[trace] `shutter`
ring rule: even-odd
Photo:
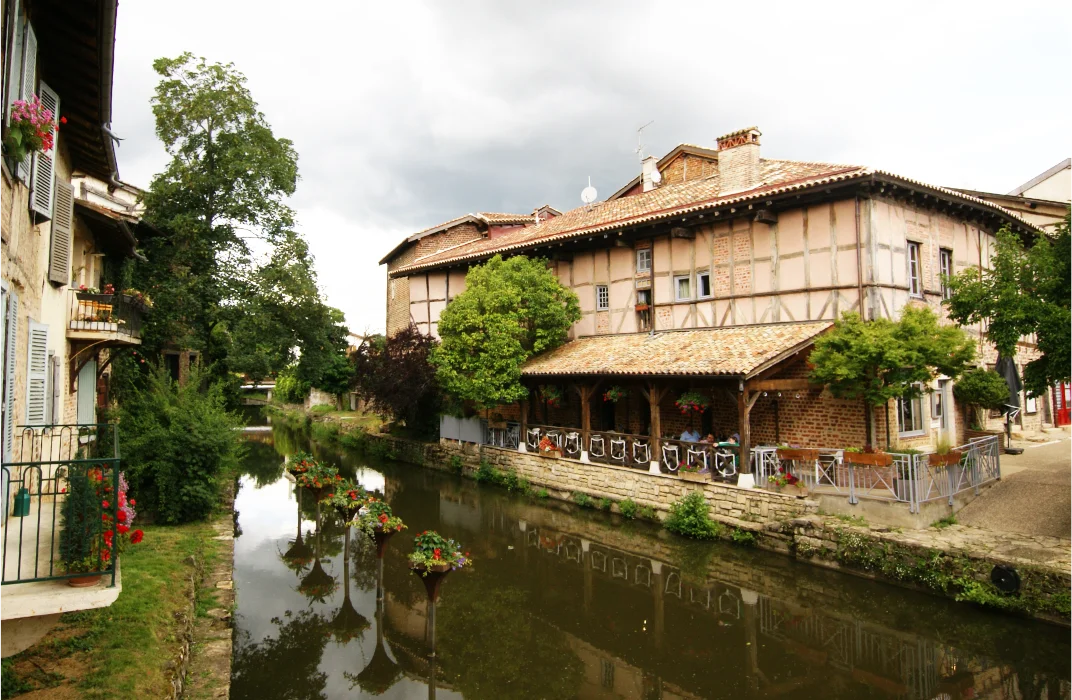
[[[88,425],[96,422],[95,414],[96,394],[96,359],[90,359],[79,371],[77,382],[77,416],[76,420],[78,424]]]
[[[20,3],[16,0],[14,4],[14,11],[12,16],[14,23],[12,42],[12,51],[7,67],[8,72],[6,78],[4,92],[5,103],[4,108],[5,126],[10,122],[10,114],[14,101],[20,98],[21,92],[22,58],[24,24],[20,8]]]
[[[55,385],[54,384],[55,374],[53,369],[55,364],[56,357],[54,351],[49,351],[47,360],[46,371],[46,395],[45,422],[49,424],[55,424],[54,413]]]
[[[31,320],[29,324],[26,420],[26,425],[41,425],[47,421],[48,362],[48,326]]]
[[[10,459],[13,441],[14,425],[14,393],[16,358],[16,347],[18,319],[18,296],[9,290],[6,294],[6,332],[4,346],[5,355],[4,365],[3,440],[3,454],[5,459]]]
[[[63,404],[62,400],[63,378],[63,365],[59,357],[53,356],[51,369],[52,373],[52,408],[51,423],[54,425],[63,423]]]
[[[21,83],[18,89],[18,98],[24,100],[35,94],[36,84],[36,72],[37,42],[35,33],[29,24],[25,22],[23,46]],[[15,172],[16,178],[29,182],[32,162],[25,161],[16,165]]]
[[[55,192],[54,213],[51,225],[51,248],[49,268],[49,281],[58,285],[65,285],[70,283],[70,259],[73,222],[73,188],[68,182],[56,181],[55,186]]]
[[[51,218],[53,214],[53,203],[55,179],[54,175],[55,137],[55,131],[53,128],[54,146],[49,153],[41,152],[34,154],[34,165],[31,183],[30,208],[43,216]],[[60,102],[57,94],[42,81],[40,85],[40,97],[42,106],[53,113],[54,119],[58,119]]]

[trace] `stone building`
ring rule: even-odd
[[[113,0],[68,3],[57,0],[4,0],[0,5],[2,24],[4,136],[10,132],[12,103],[38,96],[60,121],[51,151],[31,155],[18,164],[7,153],[2,160],[0,267],[2,384],[4,585],[3,622],[4,656],[34,641],[64,611],[104,606],[115,600],[121,587],[100,585],[72,596],[51,581],[24,584],[20,581],[62,574],[47,546],[33,559],[21,551],[31,530],[29,519],[12,520],[12,498],[17,488],[30,482],[31,508],[55,511],[61,499],[45,505],[64,477],[55,460],[58,454],[70,459],[89,444],[89,434],[69,426],[96,424],[99,389],[112,350],[139,345],[144,300],[129,294],[115,294],[102,287],[107,275],[136,253],[135,231],[140,218],[135,191],[120,181],[110,126],[114,43],[117,3]],[[37,519],[31,539],[47,543],[56,520]]]
[[[906,305],[927,305],[942,315],[943,275],[987,264],[998,229],[1006,225],[1028,239],[1041,230],[1012,210],[968,193],[927,184],[870,167],[763,158],[760,131],[753,126],[720,137],[717,150],[682,144],[660,159],[645,158],[640,175],[606,200],[562,213],[543,209],[528,215],[477,213],[455,219],[407,237],[381,261],[388,266],[387,333],[411,323],[435,336],[440,312],[464,287],[467,268],[496,254],[546,256],[561,281],[578,294],[582,313],[565,346],[528,362],[522,373],[534,391],[527,405],[503,408],[489,420],[580,428],[585,452],[594,433],[608,431],[638,434],[654,464],[672,435],[687,427],[724,436],[737,432],[745,446],[783,443],[835,447],[885,444],[888,419],[892,442],[920,446],[964,441],[963,415],[954,408],[950,381],[937,379],[922,398],[893,403],[872,413],[869,435],[862,403],[838,400],[805,380],[811,343],[846,311],[858,311],[865,319],[896,318]],[[688,389],[708,396],[711,408],[700,417],[681,416],[674,399]],[[1016,359],[1021,365],[1034,357],[1034,347],[1024,343]],[[602,399],[612,385],[626,392],[615,404]],[[1023,419],[1028,429],[1041,423],[1038,412]]]

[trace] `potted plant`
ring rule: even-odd
[[[141,543],[144,532],[130,529],[135,517],[135,500],[127,498],[127,483],[124,475],[120,472],[117,494],[103,468],[91,467],[82,474],[71,474],[68,479],[68,488],[61,507],[62,525],[59,544],[61,560],[67,573],[82,573],[88,575],[70,578],[67,583],[73,587],[86,587],[96,585],[101,577],[101,572],[110,571],[118,557],[129,545]]]
[[[785,461],[814,462],[819,458],[819,450],[812,448],[803,448],[785,447],[779,446],[777,449],[777,455],[779,459]]]
[[[868,445],[864,449],[856,448],[846,448],[843,452],[843,460],[845,463],[864,466],[883,467],[888,467],[892,464],[893,458],[892,454],[880,451],[875,451]]]
[[[691,413],[702,414],[708,409],[710,402],[709,398],[701,392],[691,390],[683,393],[676,399],[675,404],[682,414],[687,414]]]
[[[3,142],[4,152],[16,163],[22,163],[29,156],[35,153],[46,153],[52,149],[54,144],[54,133],[59,127],[53,112],[45,107],[38,96],[34,95],[31,100],[15,100],[12,104],[9,120],[9,131]],[[63,116],[58,123],[65,124],[67,119]]]
[[[603,401],[616,403],[620,400],[628,395],[626,390],[617,385],[613,385],[603,395]]]
[[[309,490],[316,501],[322,501],[332,493],[337,485],[343,478],[335,467],[326,465],[314,459],[306,468],[306,470],[295,475],[295,480],[298,486]]]
[[[315,459],[312,454],[302,451],[294,453],[288,457],[285,463],[285,471],[295,478],[300,474],[308,471],[311,466],[315,463]]]
[[[802,483],[799,479],[790,472],[786,471],[784,467],[779,467],[777,473],[768,476],[768,481],[776,492],[782,492],[788,487],[798,488],[798,485]]]
[[[551,440],[545,435],[538,444],[538,454],[545,457],[561,457],[561,449]]]
[[[426,530],[417,536],[414,541],[414,550],[409,556],[411,568],[425,578],[430,573],[444,573],[472,565],[472,561],[468,553],[463,553],[460,544],[454,540],[443,537],[436,532]]]
[[[125,302],[144,311],[152,308],[153,304],[151,298],[145,293],[133,288],[128,288],[123,290],[122,296]]]
[[[1005,380],[996,371],[978,368],[966,371],[955,383],[953,389],[955,399],[965,405],[968,422],[965,437],[969,439],[994,435],[1002,435],[1002,430],[986,430],[986,411],[999,410],[1008,398],[1009,390]],[[999,440],[999,448],[1003,444]]]
[[[928,464],[933,467],[940,466],[951,466],[959,463],[963,455],[961,451],[952,449],[952,447],[948,440],[942,440],[938,444],[934,453],[928,454]]]
[[[678,473],[683,480],[702,483],[709,481],[710,475],[710,471],[697,463],[690,463],[683,461],[679,465]]]
[[[636,303],[635,306],[635,311],[640,312],[649,310],[650,305],[646,303]]]
[[[369,494],[359,514],[350,524],[358,527],[375,542],[377,549],[377,556],[382,558],[389,539],[406,527],[401,518],[394,515],[391,508],[386,502]]]

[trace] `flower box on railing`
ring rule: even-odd
[[[959,463],[963,455],[962,451],[952,450],[944,454],[932,453],[927,455],[929,466],[935,467],[940,466],[951,466]]]
[[[893,457],[890,453],[880,452],[853,452],[845,451],[843,454],[843,461],[848,464],[877,467],[887,467],[891,465],[893,461]]]
[[[651,307],[647,304],[636,304],[635,307],[635,311],[639,312],[648,311]]]
[[[777,448],[777,455],[780,460],[786,461],[813,462],[817,460],[819,456],[819,450],[811,448]]]
[[[686,471],[683,469],[678,472],[681,479],[692,482],[703,483],[710,481],[710,471]]]
[[[553,448],[549,449],[540,449],[538,454],[543,457],[551,457],[560,458],[562,457],[562,453],[561,449],[557,448]]]

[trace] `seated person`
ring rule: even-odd
[[[739,444],[740,440],[740,437],[738,433],[734,433],[734,434],[730,436],[728,442],[732,444]]]
[[[698,442],[700,438],[699,432],[687,427],[683,432],[680,437],[680,441],[685,442]]]
[[[708,433],[700,442],[706,444],[713,444],[715,441],[714,435],[712,433]]]

